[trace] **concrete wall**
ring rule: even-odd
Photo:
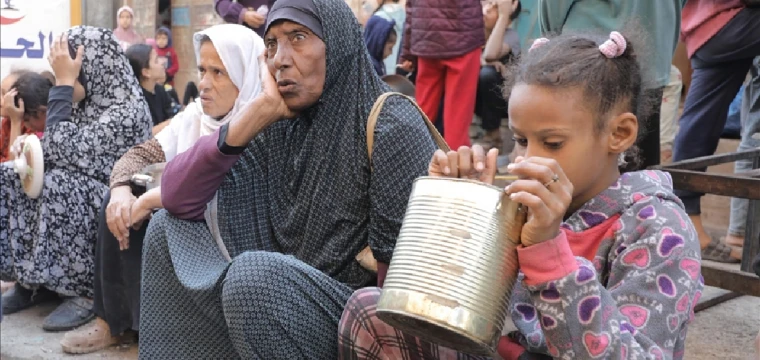
[[[115,17],[116,11],[122,5],[122,0],[82,0],[82,5],[83,9],[82,14],[82,21],[84,25],[96,26],[106,28],[114,28],[115,24]]]

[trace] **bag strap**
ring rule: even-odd
[[[367,148],[370,165],[370,169],[372,169],[372,156],[374,141],[374,132],[378,118],[387,99],[392,96],[398,96],[407,99],[419,112],[425,122],[426,125],[438,148],[447,152],[451,149],[424,112],[419,106],[415,100],[403,94],[395,92],[387,92],[378,97],[371,110],[367,122],[366,130],[367,132]]]

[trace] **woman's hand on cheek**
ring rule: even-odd
[[[278,89],[274,76],[269,70],[266,60],[266,52],[259,57],[259,67],[262,90],[254,102],[259,108],[267,113],[267,119],[270,119],[270,124],[283,119],[295,118],[297,114],[289,109]]]
[[[491,149],[486,153],[481,146],[476,145],[471,148],[463,146],[456,151],[450,151],[447,153],[442,150],[437,150],[433,156],[429,166],[429,176],[474,179],[489,184],[493,183],[497,168],[497,163],[498,149]]]
[[[557,162],[552,159],[536,157],[527,158],[517,157],[514,163],[508,166],[510,173],[520,178],[509,185],[505,189],[511,200],[521,203],[528,208],[528,215],[526,224],[522,227],[521,242],[524,246],[531,246],[554,238],[559,234],[560,226],[572,200],[573,186]]]
[[[63,85],[74,86],[80,73],[83,59],[84,47],[80,45],[77,51],[76,58],[72,59],[69,52],[69,45],[67,35],[63,34],[54,41],[49,54],[48,59],[55,76],[57,85]]]

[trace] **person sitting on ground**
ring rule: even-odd
[[[266,58],[260,58],[263,91],[215,133],[200,138],[193,147],[167,163],[161,182],[161,200],[166,210],[154,215],[145,237],[140,322],[140,357],[148,359],[187,358],[337,359],[337,322],[352,291],[378,282],[376,273],[361,266],[356,257],[369,245],[380,269],[389,262],[415,178],[425,174],[428,162],[436,147],[421,114],[409,100],[398,97],[388,98],[377,120],[371,163],[368,158],[366,124],[371,109],[377,98],[390,90],[378,77],[366,53],[359,24],[344,0],[277,0],[267,19],[265,40]]]
[[[45,130],[42,143],[45,167],[42,194],[34,200],[25,194],[19,177],[11,167],[0,165],[0,280],[16,281],[16,285],[2,296],[2,312],[7,315],[62,296],[65,301],[43,320],[43,329],[50,331],[66,331],[92,320],[94,249],[97,230],[97,216],[112,168],[117,159],[131,147],[146,140],[150,133],[150,114],[139,86],[117,41],[110,30],[78,25],[54,40],[49,58],[57,83],[49,92]]]
[[[512,23],[521,13],[521,4],[519,0],[489,0],[484,3],[483,10],[487,41],[483,53],[476,96],[475,114],[481,118],[481,127],[486,132],[479,144],[487,149],[495,148],[501,151],[504,147],[501,132],[502,119],[506,118],[508,105],[506,100],[502,94],[503,77],[507,64],[521,54],[520,40],[516,31],[510,28]]]
[[[22,117],[23,124],[25,128],[41,137],[45,129],[49,91],[54,86],[49,77],[41,73],[31,72],[21,73],[12,86],[12,90],[7,94],[14,94],[13,99],[14,107],[13,111],[23,110]]]
[[[673,194],[671,177],[662,171],[621,172],[625,153],[635,148],[642,89],[641,70],[631,42],[615,31],[607,38],[567,33],[551,39],[539,39],[508,75],[510,127],[515,134],[518,157],[508,168],[510,173],[521,178],[504,188],[510,199],[528,208],[527,222],[522,227],[517,255],[520,273],[510,298],[510,315],[518,330],[500,339],[497,354],[506,360],[543,358],[566,359],[628,359],[633,358],[682,359],[686,332],[702,289],[699,243],[680,200]],[[381,359],[390,354],[403,359],[481,359],[411,337],[379,320],[376,314],[380,288],[367,288],[354,293],[347,305],[340,324],[341,359]],[[480,146],[447,153],[438,150],[431,159],[429,176],[477,179],[492,184],[496,171],[497,149],[486,153]]]
[[[170,97],[159,83],[165,76],[165,70],[159,61],[155,49],[149,45],[145,44],[136,44],[127,49],[126,54],[131,67],[141,86],[142,91],[148,105],[153,122],[153,136],[157,133],[157,127],[161,124],[169,120],[174,116]]]
[[[386,71],[383,60],[390,56],[397,39],[397,34],[394,28],[395,23],[384,19],[378,16],[371,16],[368,20],[365,26],[363,35],[365,44],[369,55],[371,59],[376,72],[381,77],[386,75]]]
[[[63,350],[68,353],[87,353],[97,351],[118,342],[127,330],[139,331],[141,271],[143,242],[151,212],[161,208],[161,187],[156,187],[137,197],[130,185],[131,176],[139,173],[147,166],[172,160],[174,156],[187,150],[199,137],[211,134],[226,123],[260,92],[258,56],[264,53],[263,40],[253,31],[241,25],[224,24],[211,27],[194,34],[194,47],[200,70],[202,95],[205,101],[194,102],[170,121],[168,126],[152,139],[131,149],[115,164],[111,177],[111,190],[105,197],[99,216],[99,226],[95,257],[95,303],[94,308],[97,318],[89,325],[67,333],[61,342]],[[134,45],[131,49],[148,45]]]
[[[0,162],[15,160],[15,154],[10,150],[19,135],[35,134],[41,139],[44,129],[49,91],[55,81],[54,77],[46,75],[44,72],[40,74],[24,71],[17,71],[12,73],[3,80],[4,93],[0,99],[0,111],[10,115],[9,120],[4,119],[0,129],[0,146],[2,154],[0,154]],[[0,281],[0,292],[4,293],[14,286],[13,282]],[[17,125],[11,125],[12,118],[15,124],[20,123],[20,134]]]

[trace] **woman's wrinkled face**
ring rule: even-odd
[[[200,79],[199,88],[201,105],[205,114],[218,119],[223,117],[231,111],[239,94],[239,90],[232,81],[213,43],[207,41],[202,44],[200,48],[200,63],[198,67]],[[257,81],[255,78],[248,81]]]
[[[6,93],[11,90],[11,88],[18,78],[18,76],[14,74],[8,74],[0,83],[0,116],[4,117],[8,117],[10,115],[3,113],[4,103],[4,98]]]
[[[119,15],[119,26],[123,29],[128,29],[131,27],[132,23],[132,15],[127,11],[122,11]]]
[[[295,112],[300,112],[316,104],[323,93],[326,75],[326,44],[308,28],[295,22],[283,21],[271,25],[265,37],[267,64],[277,83],[278,89],[289,109]]]

